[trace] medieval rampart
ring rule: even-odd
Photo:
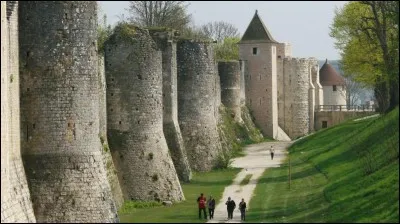
[[[20,141],[20,127],[19,70],[18,55],[19,57],[18,46],[18,1],[9,1],[7,2],[1,1],[1,23],[1,36],[2,60],[1,64],[2,68],[1,75],[2,80],[1,85],[1,115],[2,113],[1,122],[2,135],[1,144],[1,162],[2,166],[1,181],[1,222],[35,222],[35,218],[34,214],[23,163],[21,158]]]
[[[21,2],[19,9],[19,28],[21,89],[21,126],[22,134],[21,138],[23,158],[33,204],[34,211],[37,222],[113,222],[118,221],[117,213],[103,161],[102,148],[99,136],[99,90],[97,48],[96,44],[97,34],[97,3],[85,1],[57,2],[31,2]]]
[[[242,121],[241,116],[240,93],[241,95],[240,86],[240,66],[239,61],[219,61],[218,64],[218,73],[220,77],[221,95],[221,101],[225,106],[233,111],[234,115],[234,119],[237,121]]]
[[[178,176],[180,180],[187,182],[190,180],[192,175],[189,163],[187,158],[185,145],[183,139],[178,122],[177,75],[177,70],[176,43],[173,31],[166,31],[162,32],[154,30],[151,32],[152,36],[162,52],[162,63],[163,85],[162,89],[163,95],[163,130],[172,159]]]
[[[163,85],[162,74],[162,54],[146,29],[141,29],[127,25],[118,26],[114,33],[105,44],[105,63],[106,79],[108,87],[107,97],[108,129],[108,139],[124,196],[125,200],[166,200],[179,201],[185,199],[168,149],[163,130],[163,120],[162,89]]]
[[[186,146],[189,162],[192,169],[198,171],[208,171],[214,166],[217,156],[221,151],[221,146],[217,129],[217,121],[215,115],[215,99],[214,90],[216,79],[216,67],[214,61],[213,49],[211,43],[198,42],[187,40],[179,40],[177,47],[178,77],[178,117],[184,141]]]

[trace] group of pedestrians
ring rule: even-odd
[[[208,207],[209,217],[211,219],[215,218],[214,217],[215,203],[215,199],[211,196],[210,195],[208,201],[202,192],[197,200],[199,209],[199,219],[201,219],[201,213],[203,213],[204,218],[207,219],[206,207]],[[228,220],[233,218],[233,212],[236,207],[236,204],[234,200],[231,200],[231,197],[228,197],[228,199],[225,204],[227,207],[228,216]],[[239,204],[239,209],[241,213],[241,220],[245,222],[246,204],[246,203],[243,198]]]
[[[204,218],[207,219],[206,207],[208,207],[209,217],[211,219],[213,219],[215,206],[215,199],[210,194],[208,201],[202,192],[199,198],[198,196],[197,203],[198,201],[199,213],[199,219],[201,219],[201,214],[203,210],[203,212]]]
[[[212,219],[214,218],[215,203],[215,199],[210,195],[208,201],[202,192],[198,199],[197,199],[199,211],[199,219],[201,219],[201,214],[203,211],[203,215],[205,219],[207,219],[207,215],[206,208],[207,206],[208,210],[209,218]],[[228,197],[228,199],[225,204],[227,207],[228,216],[228,220],[233,218],[233,212],[236,208],[236,204],[234,200],[231,200],[231,197]],[[246,210],[246,203],[243,198],[239,204],[239,209],[241,213],[241,220],[245,222]],[[269,150],[271,156],[271,160],[273,160],[275,152],[275,151],[272,145],[271,146]]]

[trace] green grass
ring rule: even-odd
[[[253,222],[399,222],[399,113],[398,108],[385,116],[358,121],[348,121],[340,125],[325,129],[298,141],[289,148],[291,167],[291,184],[289,189],[288,173],[289,171],[288,160],[280,167],[266,170],[260,179],[250,203],[246,221]]]
[[[137,208],[140,207],[146,207],[144,206],[137,206],[137,204],[143,204],[138,202],[125,202],[124,206],[119,210],[120,222],[141,223],[202,223],[206,220],[198,220],[198,213],[197,198],[202,192],[208,198],[210,194],[214,197],[217,204],[222,196],[223,191],[225,187],[230,185],[240,169],[232,169],[218,170],[205,173],[201,173],[193,172],[193,178],[190,183],[183,183],[182,186],[186,200],[182,202],[174,204],[170,207],[151,207],[156,205],[150,203],[150,208]]]
[[[244,179],[240,182],[240,185],[247,185],[249,182],[252,176],[252,174],[247,174]]]

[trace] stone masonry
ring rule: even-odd
[[[185,200],[168,148],[164,135],[163,128],[162,89],[163,85],[162,66],[162,54],[147,30],[123,24],[116,28],[115,33],[105,42],[105,66],[107,87],[108,139],[125,200],[167,200],[176,201]]]
[[[249,71],[245,77],[246,87],[246,96],[247,104],[255,119],[255,123],[262,131],[265,136],[275,137],[278,133],[278,127],[277,96],[277,86],[276,55],[276,48],[273,43],[265,42],[258,43],[245,41],[245,42],[240,43],[239,53],[240,59],[248,61],[248,67]],[[253,48],[256,48],[257,53],[253,55]]]
[[[1,49],[2,47],[1,64],[2,68],[1,75],[1,131],[1,165],[2,169],[1,178],[1,222],[36,222],[34,214],[23,163],[21,158],[20,137],[20,120],[19,79],[18,48],[18,2],[14,1],[1,1],[1,30]]]
[[[99,77],[99,115],[100,119],[99,124],[99,136],[102,147],[103,161],[107,171],[107,178],[110,184],[111,189],[117,208],[121,207],[123,203],[123,196],[121,188],[119,182],[115,166],[114,165],[111,153],[109,147],[107,137],[107,119],[106,96],[106,87],[104,57],[103,55],[99,54],[98,61],[99,67],[98,71]]]
[[[178,122],[178,111],[177,74],[176,41],[174,36],[175,32],[173,31],[161,31],[153,30],[151,33],[153,38],[158,45],[162,52],[163,93],[163,130],[172,159],[178,176],[181,181],[189,182],[192,176],[192,174],[189,163],[187,158],[185,146]]]
[[[235,121],[240,122],[242,121],[241,116],[240,93],[241,95],[240,86],[241,77],[240,74],[240,66],[239,61],[219,61],[218,64],[218,73],[220,77],[221,95],[221,101],[225,106],[233,111]]]
[[[322,104],[322,88],[319,82],[317,68],[318,64],[316,59],[312,58],[306,59],[291,58],[292,46],[287,43],[280,43],[273,39],[272,36],[256,12],[239,44],[239,58],[248,63],[248,71],[245,76],[245,90],[246,102],[255,118],[255,122],[267,136],[271,137],[278,140],[290,140],[308,134],[314,130],[314,106]]]
[[[186,40],[179,40],[177,47],[178,77],[178,118],[186,148],[189,161],[191,168],[196,171],[209,171],[215,164],[218,155],[221,151],[221,145],[217,129],[217,121],[215,115],[215,110],[216,102],[214,93],[215,89],[216,75],[213,49],[211,43]]]
[[[100,125],[97,44],[97,2],[82,1],[46,2],[28,1],[30,2],[20,2],[19,13],[20,72],[21,76],[21,131],[22,155],[24,162],[35,215],[38,222],[114,222],[118,221],[117,213],[103,160],[102,147],[99,137]]]

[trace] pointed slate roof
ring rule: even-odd
[[[323,86],[342,85],[346,84],[342,76],[338,74],[334,67],[330,64],[329,64],[327,58],[326,61],[319,71],[320,79],[320,84]]]
[[[256,10],[255,14],[249,25],[246,30],[240,42],[247,41],[252,41],[257,40],[269,42],[278,43],[276,40],[274,40],[272,36],[268,30],[265,26],[263,22],[258,15],[258,11]]]

